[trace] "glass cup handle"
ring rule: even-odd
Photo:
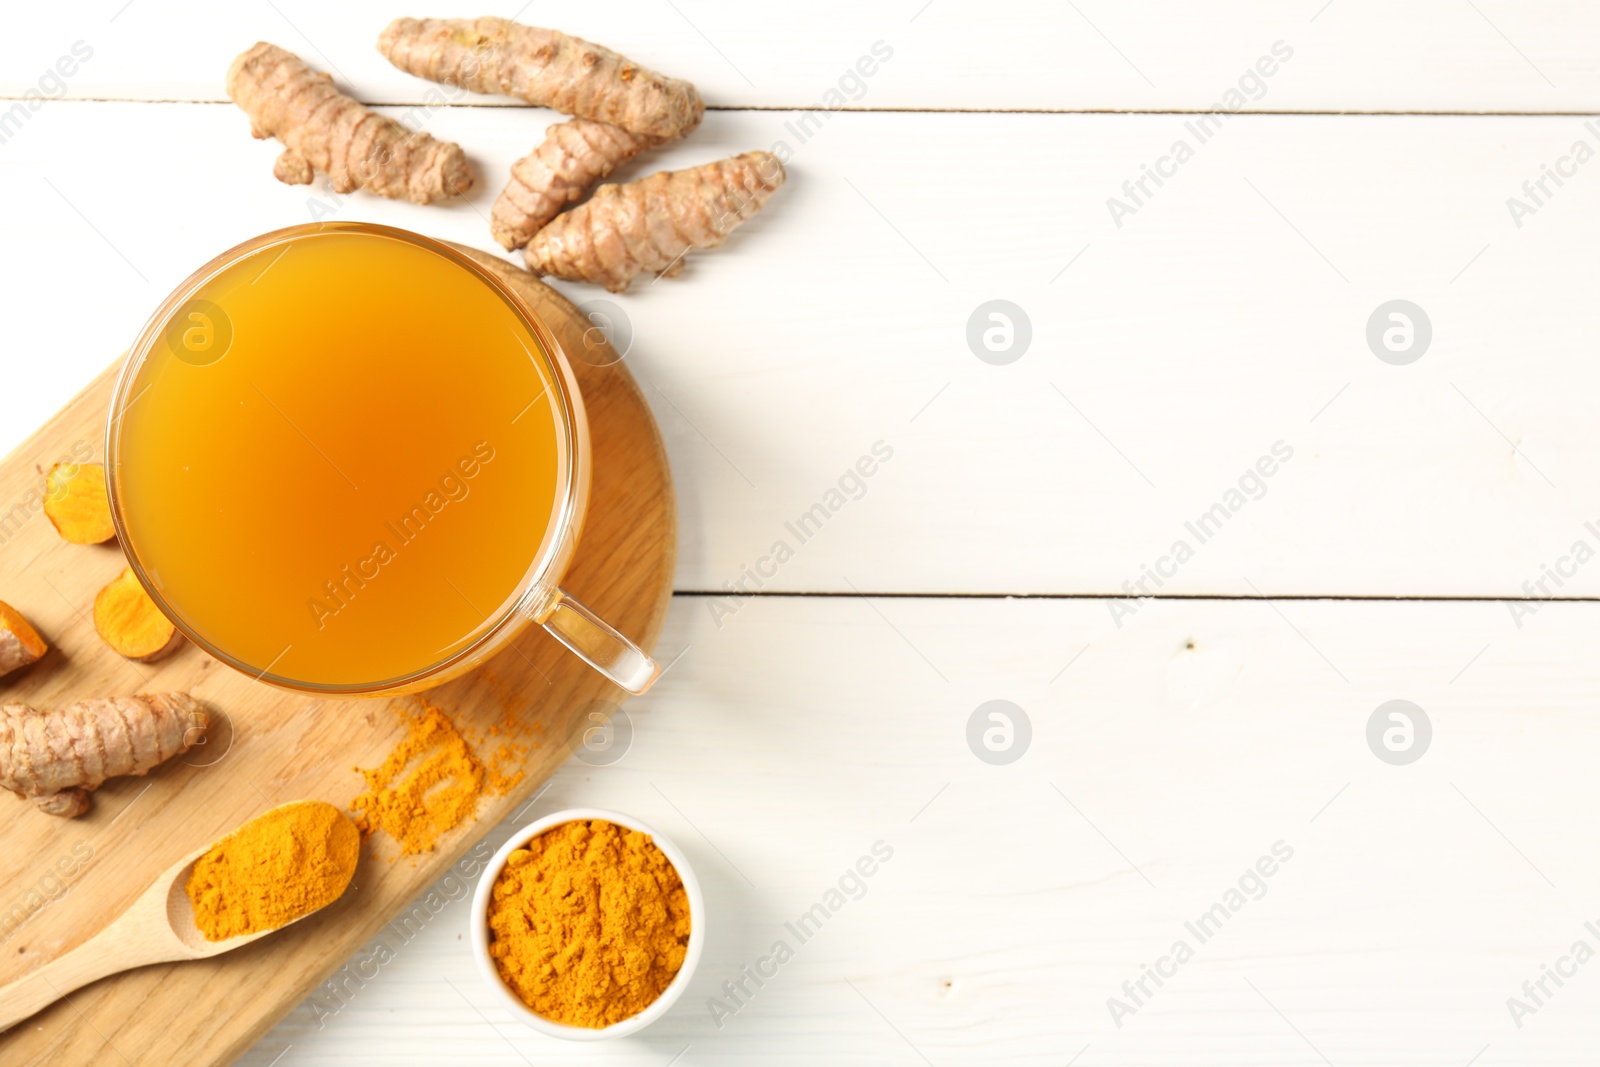
[[[650,656],[582,603],[563,590],[557,589],[545,610],[536,620],[563,645],[624,690],[635,695],[645,693],[660,675],[662,669]]]

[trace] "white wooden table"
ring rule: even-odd
[[[244,1058],[253,1067],[362,1063],[895,1064],[1570,1064],[1594,1062],[1600,967],[1571,956],[1600,949],[1600,708],[1600,466],[1599,162],[1600,7],[1496,0],[1104,3],[822,0],[797,6],[633,0],[602,5],[529,4],[522,18],[589,37],[699,85],[713,110],[696,136],[638,165],[632,175],[788,142],[790,185],[722,251],[692,261],[686,276],[619,298],[682,495],[678,594],[660,651],[682,658],[653,693],[631,704],[633,747],[613,766],[569,765],[523,817],[581,803],[636,812],[685,845],[707,888],[710,946],[690,994],[644,1036],[604,1048],[555,1045],[514,1024],[479,985],[458,898],[383,967],[363,955]],[[336,212],[492,248],[484,218],[509,163],[539,140],[551,114],[462,96],[444,106],[375,53],[375,35],[394,15],[484,14],[455,0],[416,10],[371,3],[30,2],[8,8],[0,41],[3,364],[0,451],[15,445],[123,348],[162,295],[205,258],[255,233]],[[470,203],[427,208],[280,185],[221,86],[229,58],[259,38],[299,51],[357,93],[466,146],[484,180]],[[995,766],[968,748],[968,719],[991,699],[1023,708],[1032,733],[1022,758]],[[1414,762],[1396,766],[1368,747],[1368,720],[1391,699],[1425,708],[1432,741]],[[893,857],[803,945],[785,930],[879,841]],[[803,545],[785,530],[879,442],[893,453]],[[1432,342],[1400,353],[1368,346],[1368,318],[1393,299],[1421,308]],[[968,344],[968,317],[992,299],[1014,304],[1011,348],[981,359]],[[724,990],[782,938],[795,957],[736,1002]],[[1192,130],[1242,79],[1241,112]],[[893,53],[868,79],[847,75],[878,42]],[[726,596],[747,567],[767,572],[758,596]],[[836,86],[850,102],[794,132]],[[797,550],[779,569],[762,562],[781,539]],[[1220,903],[1220,930],[1188,927]]]

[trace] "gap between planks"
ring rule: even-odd
[[[1424,595],[1416,596],[1373,594],[1183,594],[1061,593],[956,592],[814,591],[674,590],[673,597],[696,598],[719,598],[731,596],[765,598],[833,598],[1018,600],[1220,601],[1285,601],[1448,603],[1589,603],[1600,602],[1600,596],[1502,597],[1479,595]]]
[[[802,105],[706,106],[706,112],[803,112],[823,110],[833,113],[868,114],[944,114],[999,115],[1022,114],[1055,115],[1212,115],[1214,108],[1073,108],[1017,107],[1013,108],[901,107],[867,108],[863,107],[819,108],[812,104]],[[1263,110],[1246,108],[1228,115],[1263,117],[1317,117],[1568,118],[1600,118],[1600,110],[1495,111],[1370,109],[1366,110],[1335,109]],[[233,106],[231,99],[155,98],[112,96],[49,98],[49,104],[119,103],[161,105],[171,104]],[[428,107],[433,110],[458,109],[550,110],[527,104],[491,101],[430,104],[420,101],[362,101],[366,106],[377,108]],[[20,95],[0,93],[0,101],[21,102],[25,98]]]

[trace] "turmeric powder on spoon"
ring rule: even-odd
[[[358,864],[360,836],[354,824],[336,806],[316,800],[278,807],[249,822],[221,840],[197,861],[185,887],[197,926],[209,942],[278,929],[339,899],[351,880]]]

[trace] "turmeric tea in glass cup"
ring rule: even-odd
[[[286,689],[332,697],[400,694],[432,687],[486,661],[535,622],[621,688],[637,694],[651,686],[660,669],[648,655],[560,587],[579,540],[590,484],[590,440],[583,402],[566,355],[550,329],[501,281],[455,249],[405,230],[362,223],[326,223],[282,229],[240,244],[193,273],[159,307],[130,351],[112,397],[106,454],[111,510],[128,562],[159,608],[197,645],[239,671]]]

